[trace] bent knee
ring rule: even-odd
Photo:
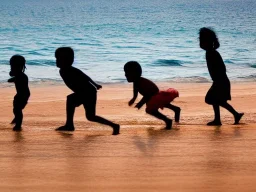
[[[17,115],[22,114],[22,109],[18,108],[20,109],[17,108],[15,109],[13,109],[13,113]]]
[[[72,106],[77,107],[82,103],[80,102],[79,102],[78,98],[72,94],[70,95],[68,95],[67,98],[67,104]]]
[[[20,113],[24,107],[23,106],[19,104],[20,105],[15,104],[17,105],[14,105],[13,112],[16,113]]]
[[[86,116],[87,120],[91,121],[95,121],[96,117],[95,115],[91,114],[86,114]]]

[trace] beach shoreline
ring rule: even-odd
[[[49,117],[64,121],[65,121],[65,109],[66,95],[73,93],[63,83],[47,82],[42,83],[34,83],[30,84],[31,96],[27,105],[24,111],[24,126],[27,119],[37,119],[36,114],[39,114],[38,118],[42,116],[41,114],[49,114]],[[195,123],[195,119],[199,119],[198,124],[202,123],[203,126],[207,120],[211,120],[213,117],[213,112],[211,106],[204,103],[204,98],[206,93],[211,85],[211,83],[184,83],[162,82],[157,82],[157,84],[161,90],[165,90],[171,87],[177,89],[180,96],[173,101],[174,104],[180,106],[182,110],[181,117],[181,123],[189,123],[190,119],[186,120],[188,117]],[[111,84],[102,84],[103,88],[98,91],[97,113],[104,115],[110,116],[118,122],[119,116],[125,116],[133,118],[144,118],[148,119],[150,115],[146,115],[144,111],[144,107],[139,111],[132,107],[129,107],[127,103],[132,97],[132,84],[126,83],[115,83]],[[256,96],[256,86],[254,82],[232,82],[231,87],[231,92],[232,100],[230,102],[237,111],[246,113],[242,120],[249,123],[255,123],[254,119],[256,111],[256,105],[254,103]],[[12,101],[15,94],[15,89],[14,84],[9,84],[5,83],[0,85],[1,87],[0,92],[2,109],[0,113],[1,121],[12,118]],[[230,114],[222,108],[221,110],[223,121],[228,121],[228,124],[231,124],[232,120],[231,114]],[[82,107],[79,107],[75,116],[80,119],[84,119],[84,111]],[[151,121],[159,122],[160,121],[150,116]],[[168,112],[172,118],[173,116],[172,112]],[[139,102],[140,95],[136,102]],[[54,108],[59,109],[53,111]],[[166,110],[162,111],[165,113]]]

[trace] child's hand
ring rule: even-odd
[[[143,106],[139,103],[135,105],[136,106],[134,107],[139,109]]]
[[[103,87],[101,85],[97,84],[96,86],[97,90],[101,89]]]
[[[134,103],[135,99],[131,99],[128,103],[129,107],[130,106]]]

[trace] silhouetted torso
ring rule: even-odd
[[[73,92],[78,94],[87,95],[91,93],[96,93],[97,89],[96,88],[90,81],[91,80],[90,77],[89,77],[80,70],[72,66],[64,69],[62,67],[59,72],[62,78],[65,83]]]
[[[135,86],[137,86],[138,91],[142,96],[151,97],[158,93],[159,91],[158,87],[151,81],[145,78],[141,77],[140,77],[139,81],[135,83]]]
[[[223,83],[223,81],[228,80],[228,78],[226,74],[226,68],[221,56],[220,56],[219,52],[215,50],[211,50],[206,52],[207,68],[208,66],[209,73],[213,81],[217,83]]]
[[[30,96],[30,91],[28,85],[28,79],[27,75],[23,73],[20,73],[14,77],[13,76],[13,80],[15,84],[17,95],[16,93],[15,98],[23,99],[27,101]]]

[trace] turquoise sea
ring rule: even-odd
[[[27,71],[30,81],[62,81],[55,65],[54,51],[61,46],[71,46],[75,51],[75,66],[81,69],[96,81],[106,83],[126,82],[122,66],[128,61],[137,60],[143,66],[143,76],[156,81],[193,82],[206,82],[210,80],[205,61],[205,52],[199,48],[198,31],[201,27],[213,27],[218,34],[221,46],[219,50],[226,64],[228,75],[232,81],[256,81],[256,4],[255,0],[149,0],[35,0],[0,0],[0,82],[5,82],[9,77],[9,60],[12,55],[19,54],[25,56],[27,63]]]

